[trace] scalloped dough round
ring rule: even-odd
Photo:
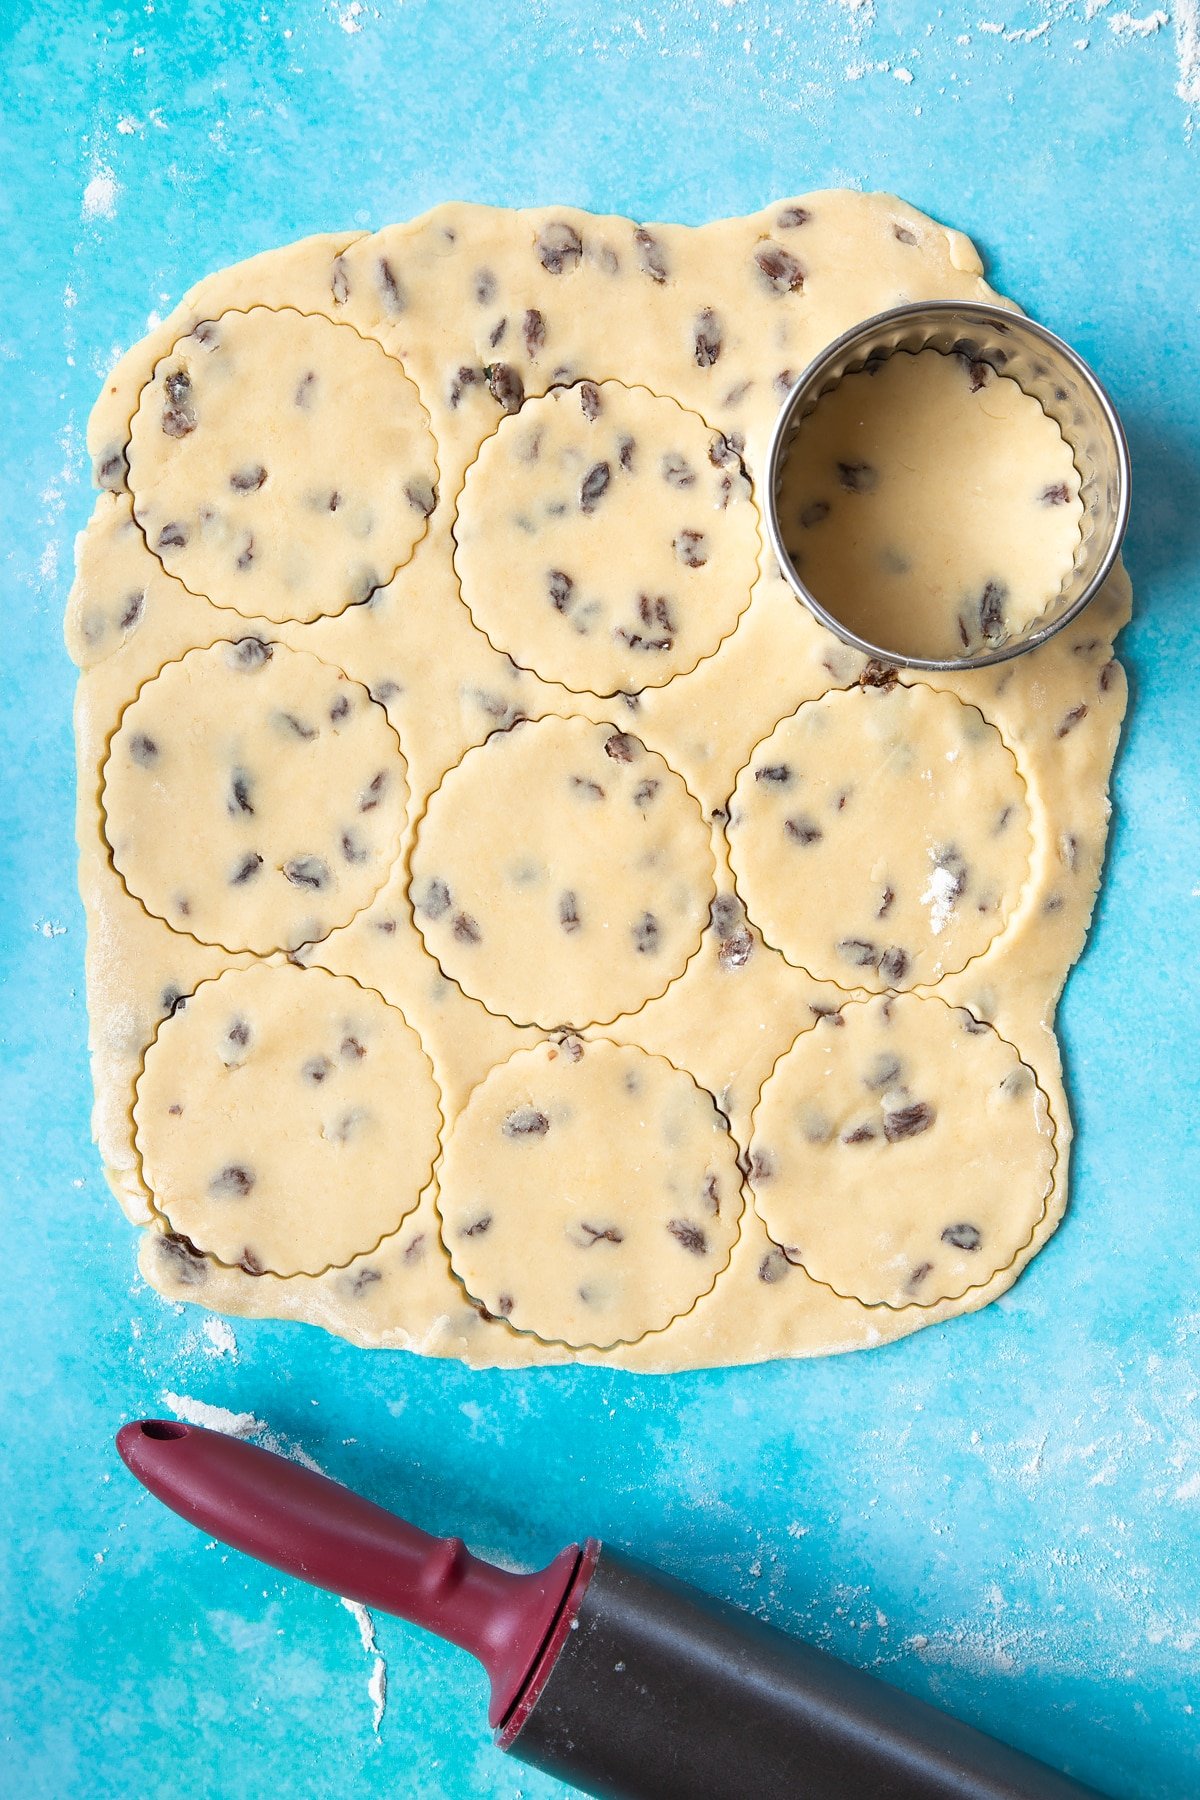
[[[660,686],[714,652],[749,604],[759,553],[758,516],[738,456],[722,435],[671,399],[611,380],[553,389],[503,418],[469,470],[457,510],[455,559],[465,600],[478,626],[519,664],[572,690],[605,696]]]
[[[452,1266],[470,1297],[490,1313],[547,1341],[604,1349],[663,1328],[709,1292],[730,1259],[742,1209],[741,1180],[732,1141],[710,1095],[671,1063],[637,1048],[569,1037],[519,1051],[477,1086],[449,1134],[439,1175],[439,1207]]]
[[[783,462],[778,515],[788,552],[810,590],[829,613],[864,639],[900,655],[948,658],[979,653],[1027,632],[1060,591],[1078,550],[1082,512],[1079,475],[1058,423],[1011,378],[997,375],[989,363],[932,350],[897,352],[841,379],[802,421]]]
[[[698,949],[715,889],[711,838],[697,801],[662,757],[629,733],[584,719],[550,716],[516,724],[469,751],[431,797],[412,852],[410,896],[426,948],[466,993],[517,1023],[551,1028],[603,1024],[661,994]]]
[[[101,804],[114,866],[148,911],[203,943],[264,954],[320,940],[368,906],[385,883],[399,852],[407,799],[406,763],[386,713],[364,687],[310,654],[249,637],[189,652],[148,680],[123,714],[104,767]]]
[[[1032,1070],[993,1028],[935,997],[903,995],[849,1002],[801,1035],[775,1065],[755,1109],[749,1176],[757,1210],[784,1255],[841,1296],[888,1307],[925,1306],[961,1297],[1007,1267],[1029,1242],[1043,1215],[1056,1161],[1054,1125]]]
[[[200,1250],[252,1274],[316,1274],[372,1249],[413,1211],[432,1174],[442,1117],[432,1065],[403,1013],[349,978],[285,963],[233,970],[205,983],[158,1029],[137,1084],[134,1118],[142,1171],[157,1208],[172,1229]]]
[[[737,779],[730,810],[730,856],[741,899],[765,938],[801,969],[848,989],[899,990],[938,981],[980,955],[1001,931],[1027,877],[1032,839],[1025,784],[1001,735],[977,710],[948,692],[898,683],[833,691],[803,705],[760,743]]]
[[[437,470],[434,444],[417,390],[399,362],[352,328],[316,315],[257,306],[200,323],[158,362],[132,420],[128,459],[134,514],[153,553],[190,591],[247,617],[307,622],[365,600],[410,559],[436,502]]]

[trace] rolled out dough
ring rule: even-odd
[[[970,243],[890,196],[829,191],[695,229],[555,209],[524,213],[457,204],[375,233],[315,237],[208,276],[108,376],[88,432],[101,494],[80,545],[66,637],[81,671],[76,714],[96,1135],[114,1193],[142,1231],[141,1268],[162,1293],[225,1311],[314,1321],[353,1340],[502,1366],[579,1359],[655,1371],[865,1348],[983,1305],[1007,1289],[1063,1218],[1071,1131],[1052,1020],[1058,993],[1084,938],[1101,869],[1125,681],[1112,646],[1130,603],[1120,568],[1085,615],[1029,656],[985,672],[917,678],[869,664],[813,622],[764,552],[757,487],[779,402],[807,361],[850,324],[910,297],[993,299]],[[1050,545],[1013,523],[1005,543],[984,545],[942,508],[944,548],[1058,576]],[[1051,456],[1033,483],[1071,482]],[[874,498],[841,484],[837,507]]]

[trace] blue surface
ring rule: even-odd
[[[20,6],[0,0],[0,198],[4,227],[0,360],[4,598],[3,1062],[6,1213],[0,1329],[4,1602],[0,1609],[0,1761],[9,1792],[34,1797],[398,1795],[435,1800],[560,1794],[488,1748],[481,1677],[464,1657],[379,1619],[392,1700],[376,1741],[355,1622],[334,1602],[217,1549],[137,1492],[110,1448],[114,1427],[179,1393],[255,1414],[338,1476],[480,1546],[535,1561],[589,1528],[829,1646],[1123,1797],[1163,1800],[1199,1793],[1200,1262],[1196,954],[1200,908],[1196,706],[1200,556],[1200,141],[1191,145],[1172,25],[1132,39],[1076,4],[1017,4],[995,16],[1032,41],[981,29],[975,10],[750,0],[589,4],[276,3]],[[583,205],[689,222],[839,182],[890,188],[977,238],[996,284],[1081,347],[1110,383],[1132,436],[1138,492],[1128,550],[1139,613],[1123,644],[1136,697],[1116,780],[1118,815],[1104,898],[1063,1017],[1079,1140],[1069,1221],[1010,1297],[988,1311],[868,1356],[651,1381],[583,1369],[503,1376],[353,1350],[309,1328],[238,1324],[236,1361],[136,1281],[133,1235],[107,1193],[89,1145],[82,950],[72,842],[71,672],[59,635],[73,540],[91,505],[81,443],[86,412],[111,358],[206,269],[312,230],[401,219],[445,197]]]

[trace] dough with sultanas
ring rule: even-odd
[[[1071,1130],[1053,1024],[1058,994],[1086,933],[1104,855],[1108,780],[1126,695],[1113,644],[1131,602],[1119,567],[1089,610],[1030,656],[977,673],[891,676],[817,625],[762,550],[760,481],[778,405],[805,364],[846,328],[907,298],[994,300],[970,242],[891,196],[828,191],[700,227],[646,224],[559,207],[527,212],[454,204],[380,231],[314,237],[209,276],[109,374],[88,430],[100,495],[81,545],[66,634],[78,666],[79,826],[97,1138],[114,1191],[142,1232],[140,1266],[158,1290],[221,1311],[315,1322],[354,1341],[503,1366],[583,1360],[654,1372],[866,1348],[985,1304],[1009,1287],[1063,1219]],[[362,740],[379,726],[379,758],[325,759],[326,739],[287,739],[231,699],[217,704],[170,793],[147,765],[119,761],[176,668],[221,672],[228,643],[251,637],[315,665],[313,693],[353,692]],[[228,813],[236,769],[253,764],[273,863],[316,855],[338,879],[330,890],[264,885],[257,924],[219,880],[202,894],[202,928],[166,903],[210,876],[259,815]],[[516,1098],[563,1127],[500,1145],[549,1177],[484,1195],[489,1161],[468,1148],[486,1102],[574,1035],[585,1049],[546,1103]],[[402,1052],[342,1065],[322,998],[335,975]],[[618,1053],[689,1099],[696,1117],[665,1145],[663,1109],[592,1083]],[[265,1037],[246,1067],[225,1069],[215,1002],[261,980]],[[367,861],[336,855],[368,766],[397,772],[387,817],[355,815]],[[331,1060],[334,1084],[303,1088],[274,1025],[277,992],[296,1002],[295,1051]],[[867,1042],[888,1005],[905,1042],[895,1083],[869,1092]],[[834,1042],[827,1142],[810,1145],[796,1125],[819,1102],[821,1045]],[[694,1125],[704,1115],[720,1212],[706,1214]],[[556,471],[507,458],[542,422]],[[1066,503],[1019,502],[1056,529],[1070,520],[1070,475]],[[757,771],[786,762],[804,776],[791,795]],[[187,709],[157,717],[174,762]],[[338,1124],[361,1104],[374,1121],[359,1143]],[[349,1092],[370,1068],[392,1073],[364,1102]],[[618,431],[654,453],[623,471]],[[643,816],[632,795],[642,771],[661,784]],[[683,457],[695,486],[661,475],[667,452]],[[568,789],[573,773],[604,788],[604,800]],[[1007,1212],[983,1174],[1010,1179]],[[619,1230],[583,1249],[568,1232]],[[781,1158],[774,1192],[757,1153]],[[874,499],[839,485],[837,507]],[[490,1210],[496,1234],[465,1235]]]

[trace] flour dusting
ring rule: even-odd
[[[1189,108],[1200,107],[1200,0],[1176,0],[1174,16],[1179,79],[1176,91],[1178,96]],[[1193,123],[1189,114],[1188,129]]]
[[[99,166],[85,187],[82,200],[82,216],[85,221],[115,218],[117,199],[120,189],[111,169],[106,166]]]
[[[930,908],[930,926],[933,933],[938,936],[951,921],[954,911],[954,902],[960,890],[959,879],[952,870],[940,864],[936,864],[931,872],[928,883],[920,898],[920,904]]]
[[[215,1315],[205,1319],[203,1326],[204,1335],[206,1339],[205,1354],[212,1357],[229,1356],[236,1358],[238,1349],[235,1335],[227,1321]]]
[[[372,1729],[378,1737],[386,1708],[387,1680],[386,1663],[378,1648],[373,1620],[368,1610],[361,1603],[342,1597],[341,1604],[354,1618],[358,1627],[361,1645],[365,1654],[372,1659],[372,1667],[368,1682],[368,1693],[373,1709]]]
[[[244,1440],[250,1439],[318,1474],[326,1473],[297,1443],[274,1432],[266,1422],[249,1412],[238,1412],[186,1395],[167,1390],[160,1395],[163,1405],[187,1423],[213,1430]],[[386,1661],[378,1649],[373,1619],[366,1607],[357,1602],[342,1598],[339,1603],[355,1618],[362,1649],[373,1661],[367,1687],[372,1709],[372,1730],[378,1737],[386,1709],[387,1685]],[[207,1325],[224,1326],[224,1320],[206,1321],[206,1335],[212,1338]],[[233,1341],[233,1333],[225,1326],[229,1339]]]
[[[231,1410],[167,1390],[161,1394],[162,1403],[178,1417],[187,1423],[243,1439],[265,1433],[268,1427],[253,1414],[248,1412],[237,1413]]]
[[[1066,69],[1079,69],[1084,56],[1150,56],[1161,32],[1174,24],[1178,70],[1176,94],[1188,109],[1200,109],[1200,0],[1175,0],[1175,4],[1135,11],[1109,0],[1015,0],[969,25],[932,7],[920,28],[896,19],[892,11],[869,0],[826,0],[823,15],[813,6],[810,30],[790,30],[777,0],[711,0],[707,10],[690,0],[673,0],[664,16],[632,16],[615,6],[573,23],[552,0],[525,0],[533,22],[552,29],[563,51],[597,64],[627,61],[651,51],[690,74],[698,58],[721,80],[740,81],[748,64],[757,80],[759,108],[749,110],[740,128],[762,141],[773,139],[777,113],[795,113],[823,126],[836,88],[877,78],[872,99],[884,109],[922,118],[962,103],[988,70],[1015,73],[1018,60],[1033,55]],[[838,170],[839,185],[860,186],[851,170]],[[1195,123],[1191,110],[1184,119],[1184,140],[1191,143]],[[1161,53],[1145,79],[1162,78]],[[1011,107],[1021,98],[1015,84],[1005,97]],[[327,0],[335,20],[345,7]],[[361,22],[356,14],[344,29],[357,30]]]
[[[368,1684],[368,1693],[373,1709],[373,1730],[378,1737],[386,1708],[387,1700],[387,1672],[385,1660],[377,1654]]]
[[[363,31],[368,18],[379,19],[381,13],[375,8],[368,9],[360,0],[350,0],[345,4],[339,4],[337,0],[332,0],[330,11],[334,20],[340,29],[350,37]]]
[[[1127,10],[1110,15],[1107,22],[1111,31],[1119,37],[1129,38],[1134,37],[1145,38],[1158,32],[1161,28],[1169,23],[1168,15],[1159,9],[1141,18],[1134,18]]]

